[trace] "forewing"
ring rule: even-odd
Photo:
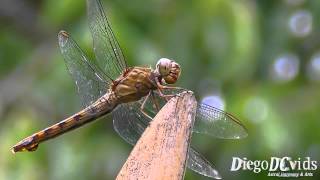
[[[95,65],[88,59],[84,53],[77,44],[66,31],[61,31],[58,35],[58,39],[61,52],[63,56],[67,67],[77,87],[77,90],[81,98],[83,105],[87,106],[91,104],[98,98],[106,92],[108,85],[112,81],[107,81],[101,74]]]
[[[136,103],[124,104],[120,105],[117,109],[113,111],[112,116],[113,114],[113,122],[114,128],[119,135],[127,142],[132,145],[136,144],[142,134],[147,126],[149,125],[150,121],[140,110],[141,102],[134,102]],[[220,177],[218,173],[211,165],[207,160],[196,151],[191,148],[189,150],[187,163],[187,167],[192,170],[198,173],[209,177],[216,178]],[[147,112],[152,113],[152,106],[149,104],[147,104]],[[150,114],[153,118],[154,114]]]
[[[247,131],[246,129],[237,118],[230,114],[214,107],[204,104],[198,103],[195,122],[193,129],[193,132],[210,135],[217,138],[230,139],[236,139],[243,138],[247,136]],[[146,110],[152,117],[158,112],[152,106],[151,101],[148,101],[145,112]],[[164,94],[179,94],[186,89],[168,89],[170,90],[165,90]],[[161,108],[165,103],[164,98],[161,98],[156,92],[155,94],[156,100]]]
[[[93,39],[93,43],[96,60],[98,65],[110,78],[115,79],[121,74],[126,67],[125,59],[120,47],[113,33],[109,22],[105,14],[100,0],[87,0],[88,16],[89,26]]]
[[[211,106],[204,104],[199,104],[197,108],[196,117],[196,119],[193,130],[194,132],[199,133],[210,135],[218,138],[231,139],[238,139],[246,137],[248,135],[247,132],[246,128],[242,125],[240,121],[232,115],[228,113]]]

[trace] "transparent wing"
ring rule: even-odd
[[[204,104],[199,104],[197,108],[196,116],[196,120],[194,125],[193,132],[205,134],[213,136],[218,138],[231,139],[238,139],[246,137],[248,135],[247,132],[246,128],[242,125],[240,121],[232,115],[228,113],[211,106]]]
[[[136,143],[145,129],[148,125],[149,124],[149,120],[137,112],[137,106],[139,106],[138,102],[134,103],[124,104],[119,105],[117,109],[112,112],[113,120],[113,125],[116,132],[127,142],[132,145],[136,144]]]
[[[189,148],[187,164],[188,168],[200,174],[205,176],[210,177],[217,179],[221,179],[221,177],[217,170],[213,168],[212,164],[203,157],[200,153],[196,151],[192,148]]]
[[[60,31],[58,35],[58,39],[61,52],[63,56],[67,67],[77,87],[77,90],[80,96],[84,106],[88,106],[107,91],[108,84],[112,82],[106,78],[92,62],[88,59],[84,53],[77,44],[71,37],[68,33],[64,31]]]
[[[217,138],[228,139],[238,139],[246,137],[248,135],[246,129],[238,119],[232,115],[228,113],[216,108],[209,105],[198,103],[195,123],[193,128],[193,132],[209,135]],[[147,105],[146,110],[149,114],[154,115],[157,113],[150,100]],[[186,90],[182,89],[168,89],[170,90],[165,90],[165,94],[177,94]],[[156,100],[161,108],[166,102],[160,97],[155,93]]]
[[[113,33],[109,22],[105,14],[100,0],[87,0],[87,4],[89,21],[89,26],[93,39],[93,43],[97,64],[103,72],[107,73],[110,78],[115,79],[121,74],[126,67],[126,62],[124,56],[118,43]]]
[[[128,104],[124,104],[120,105],[117,109],[113,111],[113,122],[114,128],[119,135],[127,142],[132,145],[136,144],[141,135],[149,124],[150,120],[141,113],[140,108],[142,100],[141,102],[136,102]],[[218,173],[207,160],[196,151],[190,147],[189,151],[187,165],[188,168],[200,174],[210,177],[214,178],[219,179],[221,178]],[[151,111],[148,112],[154,116]],[[150,104],[146,105],[151,109],[150,108]]]

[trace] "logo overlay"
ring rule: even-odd
[[[272,157],[268,160],[248,160],[246,157],[242,158],[237,157],[233,157],[233,158],[230,170],[233,171],[246,170],[251,171],[254,173],[259,173],[262,171],[268,171],[268,176],[283,177],[304,177],[313,176],[313,172],[317,170],[319,166],[319,162],[313,160],[309,157],[299,158],[295,159],[291,157]]]

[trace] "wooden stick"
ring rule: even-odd
[[[192,92],[184,92],[173,98],[162,108],[145,131],[130,154],[126,162],[123,166],[117,177],[117,180],[138,179],[150,179],[154,180],[161,179],[161,180],[166,179],[174,180],[183,179],[185,169],[189,145],[191,138],[191,133],[195,117],[196,109],[197,104]]]

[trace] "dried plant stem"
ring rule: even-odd
[[[197,104],[192,92],[184,92],[173,98],[162,108],[145,131],[130,154],[130,155],[126,162],[123,166],[117,177],[117,180],[128,179],[171,179],[183,179],[186,163],[189,145],[191,138],[191,133],[195,117],[196,108]]]

